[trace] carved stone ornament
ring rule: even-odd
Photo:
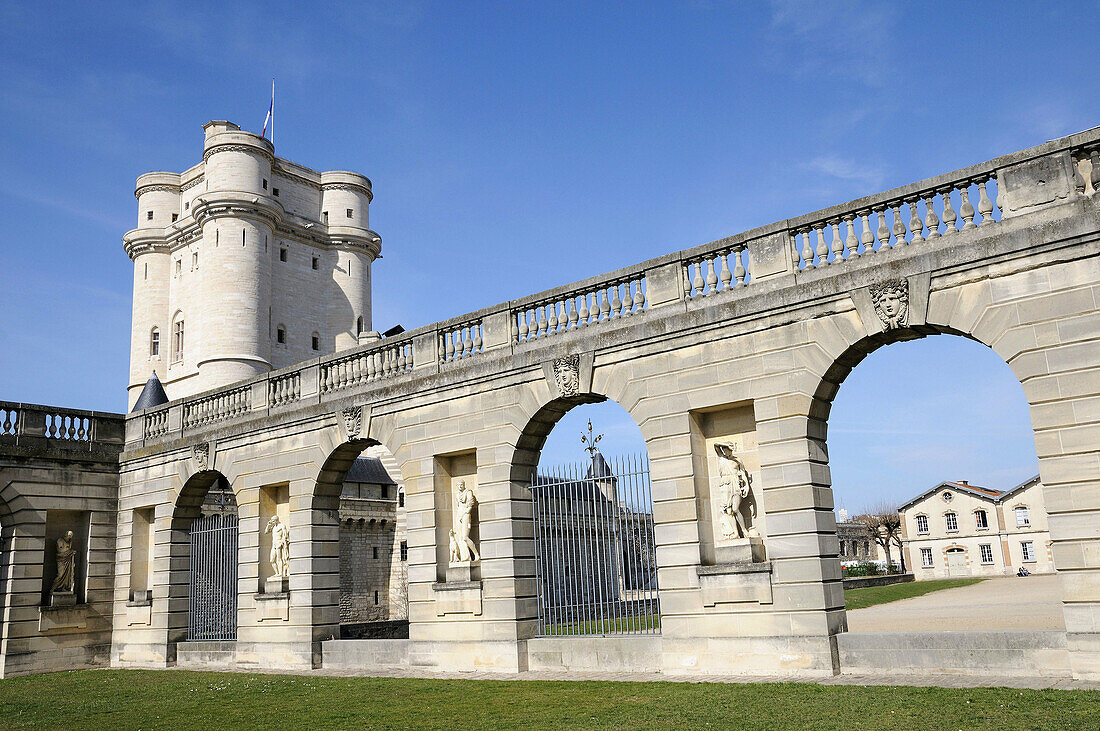
[[[875,311],[887,331],[908,326],[910,301],[909,294],[909,284],[907,279],[893,279],[871,286],[870,291]]]
[[[196,465],[197,471],[206,471],[209,467],[209,443],[201,443],[203,444],[198,444],[193,447],[193,456]]]
[[[358,406],[350,408],[344,409],[341,412],[346,432],[349,439],[357,438],[361,429],[362,421],[362,407]]]
[[[580,380],[580,357],[577,353],[569,356],[559,357],[553,361],[553,372],[560,396],[565,397],[577,396],[579,392]]]

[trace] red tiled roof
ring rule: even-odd
[[[996,497],[1005,493],[1002,491],[959,482],[951,482],[946,484],[954,486],[959,489],[968,490],[981,493],[992,497]]]

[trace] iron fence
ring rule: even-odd
[[[644,455],[615,458],[609,463],[597,450],[590,464],[564,465],[534,474],[530,485],[535,531],[536,576],[538,589],[539,636],[571,635],[660,634],[660,621],[652,501],[648,458]]]
[[[191,524],[190,543],[190,575],[188,640],[235,640],[237,632],[238,515],[226,513],[216,513],[198,518]]]

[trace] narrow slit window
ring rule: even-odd
[[[151,332],[150,341],[150,356],[154,357],[159,356],[160,340],[159,328],[153,328]]]
[[[277,329],[277,342],[281,344],[286,344],[286,332],[285,327],[280,325]]]
[[[279,257],[281,262],[288,262],[288,250],[285,248],[280,248],[280,253]]]

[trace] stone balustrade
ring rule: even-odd
[[[117,449],[123,444],[125,416],[117,414],[0,401],[0,445],[47,447],[52,450],[69,451],[96,451],[106,446]]]
[[[318,403],[331,395],[335,399],[348,387],[419,377],[499,352],[512,353],[546,347],[548,359],[559,335],[631,321],[633,316],[670,306],[693,307],[749,296],[770,280],[797,289],[804,282],[844,270],[849,260],[888,257],[894,250],[952,246],[1009,219],[1082,195],[1093,196],[1100,187],[1100,128],[1096,128],[946,174],[777,223],[578,282],[406,332],[397,339],[381,340],[152,409],[128,432],[127,443],[158,439],[251,413],[295,403]],[[4,434],[4,417],[0,413],[0,434]],[[68,423],[57,428],[68,434]]]

